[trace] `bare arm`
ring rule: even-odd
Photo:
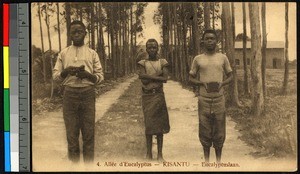
[[[226,79],[222,82],[221,87],[224,86],[228,85],[233,79],[233,77],[232,72],[230,72],[226,74]]]
[[[201,81],[197,80],[196,76],[190,74],[189,77],[189,81],[198,86],[202,85],[206,87],[204,88],[207,88],[207,84]]]
[[[220,86],[219,84],[219,88],[221,88],[223,86],[227,85],[232,81],[233,77],[232,73],[232,69],[231,67],[228,59],[226,55],[224,58],[224,70],[226,73],[226,78],[221,84]]]
[[[159,76],[155,75],[150,75],[146,74],[145,70],[143,67],[143,71],[140,71],[139,78],[143,80],[153,80],[163,82],[165,83],[167,81],[168,77],[168,71],[167,67],[163,67],[163,73],[160,75]]]

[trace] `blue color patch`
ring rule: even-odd
[[[11,172],[11,164],[10,160],[11,162],[10,151],[10,132],[4,132],[4,144],[5,154],[4,152],[5,156],[5,172]]]

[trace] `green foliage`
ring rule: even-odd
[[[32,82],[31,80],[32,87],[32,91],[34,91],[32,94],[32,98],[35,99],[42,99],[50,96],[51,85],[50,83],[52,76],[52,72],[50,62],[51,60],[54,66],[57,58],[57,52],[48,50],[44,54],[44,58],[46,62],[46,67],[43,67],[43,60],[42,56],[41,49],[33,45],[31,49],[32,53],[32,58],[31,56],[32,64],[31,68],[32,74]],[[54,91],[55,96],[59,96],[60,94],[61,88],[58,83],[57,85],[55,82]],[[44,76],[43,69],[46,68],[46,82],[44,82]]]
[[[256,117],[251,114],[251,100],[245,96],[239,96],[244,106],[241,108],[228,108],[227,113],[230,116],[237,122],[237,128],[242,134],[242,140],[253,146],[257,149],[256,155],[266,156],[283,157],[291,156],[297,153],[292,149],[295,148],[296,140],[294,136],[296,129],[297,105],[296,87],[296,71],[290,71],[289,91],[287,96],[278,95],[281,88],[283,75],[283,70],[279,70],[267,69],[267,93],[268,95],[265,100],[265,113],[259,117]],[[240,79],[239,87],[243,92],[243,84]]]
[[[243,33],[239,33],[239,35],[238,33],[235,39],[235,41],[243,41],[244,34]],[[251,39],[247,36],[246,35],[246,40],[249,41],[251,41]]]

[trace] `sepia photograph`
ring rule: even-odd
[[[32,172],[119,171],[167,171],[171,172],[184,171],[200,172],[211,171],[254,171],[291,172],[298,170],[297,113],[297,4],[293,2],[92,2],[35,2],[30,4],[31,18],[31,70]]]

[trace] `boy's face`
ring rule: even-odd
[[[215,34],[211,33],[206,33],[204,36],[203,42],[206,49],[209,50],[215,50],[217,42],[217,40]]]
[[[76,25],[72,25],[70,28],[70,34],[71,40],[72,40],[74,45],[80,45],[84,40],[86,33],[86,32],[83,26],[82,26],[78,24],[74,24]]]
[[[158,50],[158,46],[156,42],[148,42],[146,46],[146,50],[149,55],[149,57],[153,57],[152,58],[156,57]]]

